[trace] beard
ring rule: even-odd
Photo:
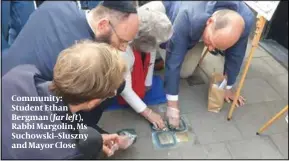
[[[112,31],[109,32],[109,33],[102,35],[98,37],[95,37],[95,41],[101,43],[106,43],[111,45],[112,43],[111,36],[112,38]]]

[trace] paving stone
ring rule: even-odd
[[[206,159],[232,159],[232,157],[229,151],[226,147],[225,143],[217,143],[219,144],[214,144],[204,145],[202,146],[206,149],[207,157]]]
[[[242,139],[241,133],[240,132],[232,122],[227,121],[227,109],[222,109],[220,113],[214,113],[206,111],[207,112],[192,113],[186,114],[187,118],[191,121],[191,125],[195,134],[196,134],[198,140],[199,140],[200,144],[205,144],[216,143],[224,141],[233,140],[238,140]]]
[[[274,75],[284,74],[288,73],[288,70],[285,68],[271,56],[267,57],[260,58],[264,60],[265,60],[270,67],[274,70]]]
[[[255,78],[251,79],[246,79],[243,86],[241,93],[246,99],[247,104],[264,102],[265,101],[269,101],[280,100],[282,99],[276,91],[264,80],[260,78]]]
[[[266,78],[267,82],[279,93],[279,95],[283,97],[283,98],[288,100],[288,72],[287,74],[277,75],[279,76],[270,77]]]
[[[122,129],[135,129],[138,136],[142,137],[144,136],[148,136],[151,134],[150,131],[150,127],[149,122],[144,119],[144,118],[133,111],[128,109],[122,109],[124,110],[109,111],[105,112],[100,120],[99,125],[101,127],[109,132],[115,132]]]
[[[232,158],[229,152],[224,143],[213,144],[201,145],[195,145],[188,143],[187,143],[179,146],[177,150],[178,150],[183,160],[184,159],[230,159]]]
[[[283,157],[272,141],[267,137],[261,136],[256,136],[245,140],[237,141],[230,141],[227,145],[227,147],[232,155],[233,159],[283,159]]]
[[[257,131],[281,109],[283,108],[286,103],[285,101],[274,101],[272,102],[265,102],[254,104],[248,104],[240,108],[236,108],[233,115],[233,119],[232,121],[234,122],[244,138],[255,136]],[[273,123],[262,135],[281,133],[282,132],[288,131],[287,125],[284,119],[280,119]]]
[[[270,77],[275,74],[273,73],[275,72],[274,69],[270,66],[269,66],[267,62],[261,58],[253,58],[250,65],[249,69],[247,73],[246,78],[263,78]],[[245,61],[242,66],[240,74],[240,77],[243,73],[245,68],[244,68],[247,61]]]
[[[279,150],[282,154],[285,159],[288,159],[288,132],[284,132],[286,133],[282,133],[273,135],[270,136],[273,141],[278,148]]]
[[[208,90],[208,85],[204,84],[205,85],[199,85],[191,87],[189,86],[186,88],[181,89],[182,92],[179,95],[179,102],[182,115],[183,114],[185,114],[195,112],[203,112],[207,111]]]
[[[258,46],[255,50],[255,52],[253,54],[253,58],[263,57],[267,57],[270,56],[268,52],[265,51],[262,47]],[[247,46],[246,55],[247,58],[249,55],[249,53],[251,49],[251,42],[250,40]]]
[[[183,144],[183,145],[179,147],[179,149],[182,159],[206,159],[207,157],[207,155],[206,151],[202,145]]]
[[[272,131],[276,131],[277,134],[278,130],[280,132],[288,132],[288,125],[285,119],[285,116],[288,115],[288,110],[286,113],[277,120],[265,131],[264,130],[264,134],[269,134],[267,133]],[[283,100],[279,101],[275,101],[267,102],[267,106],[269,107],[267,111],[270,113],[270,117],[267,121],[277,114],[279,112],[287,105],[288,105],[288,100]],[[267,131],[268,129],[268,132]]]

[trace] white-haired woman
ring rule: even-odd
[[[139,31],[137,36],[131,44],[123,55],[127,61],[129,71],[126,75],[126,85],[124,90],[121,95],[124,99],[120,98],[119,101],[120,104],[124,104],[128,103],[135,111],[143,116],[158,129],[162,129],[166,127],[161,116],[150,109],[142,100],[145,96],[145,92],[151,87],[153,75],[155,58],[157,49],[160,44],[169,40],[173,32],[171,23],[165,13],[155,10],[154,8],[150,9],[150,7],[144,6],[138,8],[138,14],[140,22]]]

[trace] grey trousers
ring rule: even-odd
[[[183,62],[180,74],[181,79],[182,78],[187,78],[193,74],[200,60],[205,48],[205,46],[203,42],[200,42],[197,44],[191,49],[187,52]],[[165,62],[165,59],[166,51],[160,48],[158,49],[158,53],[162,58]]]

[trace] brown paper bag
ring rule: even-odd
[[[224,103],[224,99],[225,89],[218,88],[217,84],[221,84],[221,83],[226,77],[219,73],[213,73],[211,77],[209,89],[208,96],[208,111],[218,113],[222,108]],[[226,87],[226,83],[225,86],[223,87]],[[215,86],[213,85],[216,84]]]

